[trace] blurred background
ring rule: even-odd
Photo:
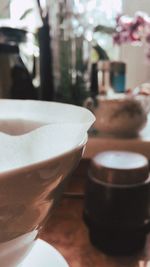
[[[0,0],[0,97],[5,98],[12,98],[52,100],[80,105],[83,105],[85,99],[94,94],[99,93],[99,80],[105,80],[106,86],[113,86],[119,92],[134,88],[140,84],[150,80],[150,68],[149,59],[146,55],[146,49],[142,41],[138,42],[133,40],[124,42],[115,41],[115,33],[121,29],[117,19],[124,13],[126,16],[125,27],[131,28],[130,18],[134,18],[137,11],[146,12],[148,18],[150,11],[150,4],[149,0],[85,0],[28,0],[24,1],[16,0]],[[113,80],[110,85],[107,75],[108,71]],[[116,85],[116,75],[120,85]],[[144,13],[141,13],[140,18],[146,16]],[[141,24],[138,28],[141,32]]]

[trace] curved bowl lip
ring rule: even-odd
[[[66,156],[74,151],[80,150],[83,146],[84,147],[87,141],[87,132],[90,127],[94,122],[95,121],[95,117],[93,113],[91,111],[84,107],[78,106],[71,104],[64,103],[52,101],[33,100],[27,99],[23,100],[17,99],[9,99],[3,98],[5,99],[0,99],[0,103],[6,104],[13,103],[14,106],[16,102],[17,103],[30,103],[28,104],[37,103],[41,104],[40,103],[48,105],[50,104],[51,106],[56,107],[60,106],[62,109],[65,105],[67,109],[68,107],[72,108],[74,111],[78,110],[82,110],[88,114],[88,116],[86,120],[86,126],[85,135],[81,142],[75,147],[74,147],[63,153],[57,156],[55,156],[50,159],[48,158],[44,160],[33,163],[20,167],[12,169],[4,170],[5,171],[0,171],[0,178],[4,178],[3,177],[12,175],[17,174],[22,172],[26,172],[30,169],[31,170],[38,169],[48,163],[53,162],[56,160],[60,159],[60,161],[62,157]],[[84,120],[84,115],[83,118]],[[21,118],[24,119],[26,118]]]
[[[95,119],[95,117],[93,113],[88,109],[82,106],[79,106],[71,104],[59,102],[53,101],[46,101],[38,100],[22,99],[10,99],[2,98],[4,99],[0,99],[0,103],[4,103],[7,104],[11,102],[12,103],[15,105],[15,103],[27,103],[31,104],[34,103],[38,103],[39,105],[42,104],[50,105],[54,107],[55,105],[55,107],[60,106],[62,109],[62,107],[71,108],[75,111],[76,110],[82,110],[85,114],[85,112],[87,113],[89,117],[87,121],[86,119],[86,123],[91,125],[92,124],[94,123]],[[24,117],[23,119],[25,119]]]
[[[23,173],[29,171],[33,171],[33,170],[42,168],[44,166],[49,163],[53,163],[56,160],[61,160],[61,158],[62,158],[69,155],[70,154],[74,151],[75,152],[83,148],[86,144],[88,140],[88,134],[86,133],[82,141],[75,147],[57,156],[52,157],[51,159],[47,159],[34,163],[21,167],[15,168],[11,170],[7,170],[2,172],[0,172],[0,179],[5,177],[6,176],[11,176],[16,174]]]

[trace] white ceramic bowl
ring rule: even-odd
[[[16,170],[0,175],[0,217],[1,215],[0,224],[0,262],[2,267],[16,267],[17,265],[31,249],[33,244],[44,224],[50,211],[54,206],[60,197],[63,191],[65,181],[72,170],[76,167],[80,160],[87,140],[86,137],[79,146],[72,150],[64,154],[53,159]]]
[[[48,216],[50,211],[55,205],[63,191],[65,182],[68,176],[76,166],[80,160],[87,140],[87,130],[94,118],[89,112],[81,108],[63,104],[30,101],[26,101],[0,100],[0,107],[1,113],[0,115],[1,119],[7,119],[9,123],[9,118],[30,119],[34,117],[41,122],[42,125],[57,122],[61,120],[73,123],[82,122],[88,125],[85,131],[84,138],[73,148],[54,157],[45,159],[41,161],[30,163],[21,167],[9,169],[6,171],[0,171],[0,266],[5,267],[16,267],[22,260],[32,247]],[[19,126],[17,121],[17,128],[13,130],[13,123],[6,125],[6,120],[5,123],[1,125],[3,131],[12,134],[24,134],[26,131],[26,127]],[[56,111],[55,116],[50,118],[45,110],[47,105],[48,105],[51,111]],[[27,129],[27,132],[33,130],[32,127]],[[39,109],[42,110],[40,115]],[[21,115],[21,110],[24,110]],[[2,115],[2,109],[4,112]]]

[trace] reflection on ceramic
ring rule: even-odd
[[[141,101],[135,97],[130,97],[123,94],[118,94],[120,95],[114,95],[116,96],[110,98],[104,97],[98,97],[97,100],[97,104],[94,108],[94,113],[96,117],[96,121],[94,125],[94,127],[102,133],[107,134],[118,136],[127,137],[132,136],[136,136],[139,132],[145,125],[147,120],[147,113],[143,106],[142,107]]]
[[[39,239],[35,242],[35,243],[31,251],[23,262],[18,266],[16,267],[51,267],[49,266],[56,267],[69,267],[67,263],[60,253],[54,248],[45,242]]]
[[[87,130],[93,121],[93,114],[90,118],[90,113],[84,109],[63,104],[52,103],[53,109],[54,117],[49,118],[47,112],[47,107],[48,103],[35,101],[18,101],[5,100],[0,102],[0,110],[5,106],[4,101],[8,109],[3,115],[4,120],[8,118],[8,124],[3,125],[2,130],[3,132],[7,129],[6,137],[10,143],[7,148],[7,141],[5,144],[5,153],[8,149],[8,156],[6,152],[5,159],[6,163],[14,160],[10,156],[9,151],[15,151],[17,145],[14,146],[13,141],[23,139],[22,147],[27,152],[21,154],[21,160],[28,159],[34,154],[34,161],[20,161],[20,157],[15,162],[15,167],[10,168],[11,164],[5,164],[6,169],[0,169],[0,265],[3,267],[16,267],[28,253],[32,247],[48,216],[49,212],[56,204],[62,193],[68,176],[76,166],[81,159],[87,139]],[[9,129],[9,121],[11,114],[16,115],[20,116],[26,114],[26,119],[33,117],[42,121],[44,125],[56,122],[56,136],[62,140],[65,139],[63,128],[67,128],[67,123],[72,125],[71,128],[75,125],[81,124],[82,128],[82,134],[77,136],[72,146],[71,140],[75,136],[68,135],[70,139],[66,140],[71,146],[62,146],[61,150],[57,148],[54,154],[47,151],[51,143],[51,139],[39,135],[35,143],[36,134],[32,128],[28,134],[29,129],[25,129],[28,125],[22,119],[20,127],[17,121],[17,134],[15,131],[15,136],[9,136],[9,130],[12,135],[13,123]],[[53,149],[61,144],[60,140],[54,139],[55,142],[52,147]],[[5,134],[0,132],[1,150],[4,144],[1,139],[5,137]],[[15,103],[17,107],[19,102],[19,106],[22,113],[15,113]],[[40,125],[37,133],[41,133],[45,126]],[[10,155],[17,159],[17,152]],[[46,126],[46,129],[55,129],[52,127]],[[14,150],[10,150],[11,142]],[[61,120],[60,127],[57,125]],[[74,116],[76,112],[79,117]],[[59,129],[63,130],[58,134]],[[46,113],[44,118],[44,108]],[[39,156],[41,150],[42,157]],[[38,152],[36,156],[36,148]],[[12,113],[10,108],[13,108]],[[31,146],[34,142],[34,147]],[[45,150],[42,149],[45,145]],[[32,110],[32,103],[34,108]],[[39,110],[42,112],[41,116]],[[0,116],[2,119],[2,112]],[[49,105],[51,109],[51,103]],[[60,107],[60,112],[58,112]]]

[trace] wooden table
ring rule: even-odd
[[[147,238],[147,241],[143,250],[129,257],[115,257],[109,256],[103,253],[92,245],[89,240],[88,231],[84,223],[82,218],[84,195],[84,186],[87,175],[87,169],[89,164],[89,160],[85,159],[81,161],[79,166],[72,176],[72,180],[66,192],[61,200],[59,206],[55,210],[49,219],[45,228],[43,232],[40,237],[55,247],[64,256],[68,263],[70,267],[136,267],[150,267],[150,234]]]

